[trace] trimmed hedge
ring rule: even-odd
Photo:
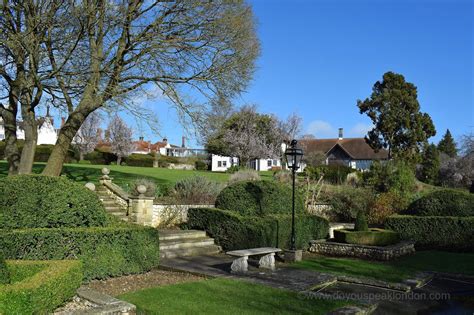
[[[444,189],[446,190],[441,190],[435,191],[414,201],[409,207],[407,214],[423,216],[458,216],[463,217],[474,216],[474,195],[463,191]]]
[[[429,216],[423,216],[396,215],[388,218],[385,223],[385,227],[399,233],[401,239],[408,240],[412,240],[416,242],[416,246],[420,248],[433,248],[451,250],[461,250],[474,251],[474,217]]]
[[[117,158],[115,154],[98,150],[89,153],[84,156],[84,159],[89,161],[93,164],[107,165],[111,163],[112,162],[116,162]]]
[[[10,283],[10,274],[5,261],[3,254],[0,251],[0,285],[2,284],[6,284]]]
[[[0,286],[0,314],[45,314],[53,311],[74,295],[77,288],[81,285],[82,279],[82,270],[81,263],[76,260],[68,261],[8,261],[7,263],[15,277],[24,279],[10,284]],[[15,275],[17,271],[21,275]],[[22,274],[27,273],[26,277]]]
[[[364,245],[377,246],[384,246],[394,244],[399,242],[399,237],[398,233],[393,231],[375,228],[372,228],[367,231],[363,231],[343,230],[345,229],[338,230],[334,230],[334,237],[337,242],[343,243]]]
[[[219,209],[235,211],[242,215],[259,216],[264,216],[268,214],[287,214],[291,213],[292,203],[292,192],[291,188],[285,185],[269,181],[247,181],[245,182],[239,182],[225,188],[221,192],[217,197],[215,205]],[[304,203],[301,195],[298,192],[295,197],[295,209],[296,213],[303,213],[304,209]]]
[[[154,158],[150,155],[146,154],[132,154],[130,155],[124,159],[126,164],[129,166],[149,167],[153,167]]]
[[[195,229],[205,230],[223,249],[227,250],[242,249],[267,246],[285,248],[289,248],[291,240],[291,215],[270,215],[265,217],[251,216],[242,216],[235,212],[212,208],[193,208],[188,210],[188,227]],[[328,221],[320,217],[308,215],[298,215],[295,220],[296,242],[298,248],[307,248],[310,240],[326,238],[328,231]]]
[[[47,162],[54,146],[55,145],[51,145],[44,144],[40,145],[36,145],[34,160],[36,162]],[[75,160],[76,154],[73,149],[69,149],[67,153],[65,163],[69,163]],[[5,159],[5,142],[3,139],[0,143],[0,159]],[[20,154],[22,150],[24,145],[24,140],[17,140],[17,144]]]
[[[3,250],[6,258],[11,259],[80,259],[83,263],[85,280],[97,278],[103,278],[147,271],[158,265],[159,259],[159,238],[157,229],[137,226],[124,226],[81,228],[26,229],[20,230],[0,230],[0,246]]]
[[[103,205],[95,193],[89,190],[82,185],[69,180],[63,177],[53,177],[38,175],[21,175],[7,177],[0,180],[0,228],[26,228],[59,227],[103,226],[108,223],[108,216]]]

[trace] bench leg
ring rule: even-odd
[[[261,257],[259,261],[259,267],[262,268],[273,270],[275,270],[275,264],[274,253],[271,253]]]
[[[234,260],[231,266],[231,271],[234,273],[246,273],[248,270],[248,256],[243,256],[245,257],[241,257]]]

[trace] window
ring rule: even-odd
[[[278,160],[274,159],[273,162],[273,166],[277,166],[278,164]]]
[[[267,160],[267,166],[270,167],[272,166],[272,160]]]
[[[225,161],[223,161],[222,164],[223,167],[226,167],[227,166],[227,162]]]
[[[220,161],[218,161],[217,165],[218,163],[218,167],[222,167],[222,162]]]

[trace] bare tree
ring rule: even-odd
[[[110,138],[111,150],[117,157],[117,165],[121,165],[122,158],[127,156],[131,154],[135,148],[132,137],[132,129],[128,127],[124,121],[117,115],[115,115],[110,122],[108,126],[108,130]]]
[[[78,131],[73,141],[74,146],[78,149],[80,158],[78,159],[82,160],[84,159],[84,155],[93,151],[97,145],[100,139],[99,138],[100,136],[98,131],[100,127],[101,121],[101,117],[97,112],[93,112],[84,122],[81,127]]]
[[[67,150],[77,131],[90,113],[104,106],[118,105],[121,98],[150,84],[155,84],[180,113],[188,116],[195,123],[203,109],[188,96],[191,90],[199,93],[207,100],[219,94],[229,97],[241,92],[250,80],[254,71],[254,62],[259,53],[259,45],[256,35],[253,16],[250,7],[242,1],[175,1],[171,2],[130,0],[121,4],[99,0],[95,1],[80,2],[73,11],[79,17],[71,20],[71,29],[78,25],[84,26],[83,36],[78,32],[77,44],[71,56],[63,51],[58,53],[53,47],[54,41],[46,40],[49,61],[59,88],[50,91],[54,99],[63,102],[68,111],[68,117],[58,136],[58,140],[42,174],[56,176],[60,174]],[[57,34],[61,29],[51,29],[48,34]]]
[[[280,128],[282,131],[282,142],[289,143],[290,143],[292,139],[296,139],[299,134],[300,134],[302,127],[302,121],[303,121],[302,117],[296,114],[297,113],[292,113],[292,114],[288,116],[286,120],[281,122],[281,126]]]

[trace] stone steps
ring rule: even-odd
[[[221,248],[214,243],[214,239],[207,236],[205,231],[189,230],[160,230],[159,234],[160,244],[160,258],[169,258],[215,254],[220,252]]]
[[[126,212],[122,207],[121,205],[117,203],[115,199],[111,196],[108,193],[105,188],[99,186],[96,191],[96,193],[99,198],[103,204],[106,211],[110,214],[115,216],[120,219],[124,221],[129,221],[129,217],[127,216]]]

